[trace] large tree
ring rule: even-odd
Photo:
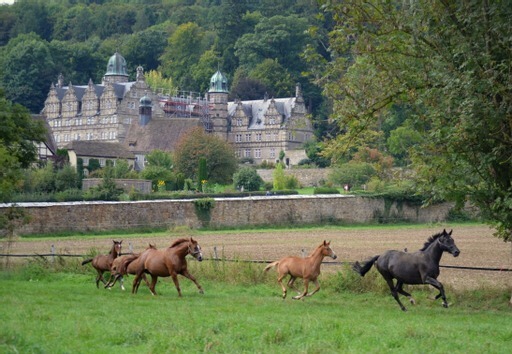
[[[207,180],[209,184],[218,183],[225,184],[230,183],[233,176],[237,168],[237,161],[233,149],[229,143],[213,134],[206,134],[202,128],[195,128],[181,138],[175,150],[175,161],[176,169],[187,177],[193,180],[197,180],[199,161],[202,157],[206,159],[207,173]]]
[[[408,122],[423,136],[411,153],[420,186],[433,196],[452,199],[462,203],[468,197],[497,228],[497,235],[506,240],[512,240],[512,87],[510,72],[512,65],[512,9],[507,1],[416,1],[354,0],[335,2],[321,0],[336,20],[336,25],[330,35],[330,48],[333,58],[323,78],[325,91],[334,102],[334,118],[348,134],[354,136],[374,127],[388,115],[393,105],[408,106]],[[334,154],[350,145],[334,143]]]
[[[21,178],[21,169],[29,167],[37,159],[37,151],[34,143],[45,141],[45,129],[41,121],[32,119],[27,109],[18,104],[14,104],[5,98],[3,91],[0,88],[0,202],[4,201],[8,201],[11,194],[16,189]]]

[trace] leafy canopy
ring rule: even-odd
[[[347,132],[346,145],[334,140],[330,152],[341,154],[350,147],[349,141],[375,128],[394,105],[408,107],[408,119],[423,138],[415,137],[417,144],[411,146],[410,156],[417,173],[418,186],[430,194],[432,199],[447,198],[463,204],[468,197],[498,229],[497,235],[511,241],[512,221],[512,83],[509,76],[512,63],[511,8],[507,2],[453,1],[410,2],[375,0],[354,0],[341,3],[321,0],[327,10],[332,14],[335,24],[330,36],[330,48],[333,58],[322,78],[325,92],[333,101],[333,119]]]

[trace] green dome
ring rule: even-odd
[[[228,93],[228,85],[226,77],[218,70],[212,77],[210,81],[210,87],[209,92],[221,92]]]
[[[152,106],[152,102],[151,98],[145,95],[139,100],[139,107],[150,107]]]
[[[107,71],[105,75],[117,75],[128,76],[126,68],[127,66],[126,61],[123,56],[116,52],[109,60],[107,66]]]

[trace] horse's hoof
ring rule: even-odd
[[[403,310],[401,311],[407,312],[407,309],[404,307],[400,308]]]
[[[203,290],[199,290],[200,295],[201,294],[204,294],[204,291]]]
[[[412,305],[416,305],[416,301],[412,298],[409,299],[411,300],[409,300]]]
[[[299,300],[303,297],[299,296],[296,296],[291,299],[298,300]]]
[[[443,307],[446,308],[448,308],[448,306],[449,308],[448,303],[443,303]]]

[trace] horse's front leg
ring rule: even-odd
[[[176,288],[179,297],[182,297],[181,289],[180,288],[177,274],[176,273],[172,273],[171,276]]]
[[[96,279],[96,284],[98,289],[99,288],[99,284],[100,280],[104,285],[105,283],[105,281],[103,277],[103,271],[98,270],[98,275]]]
[[[434,298],[437,299],[441,297],[443,301],[443,307],[448,308],[448,303],[445,294],[444,288],[442,284],[437,279],[427,276],[425,280],[425,283],[431,285],[440,291],[440,293]]]
[[[313,281],[316,287],[314,291],[308,294],[307,295],[307,296],[311,296],[313,295],[320,290],[320,285],[318,279],[317,279],[313,280]]]
[[[291,276],[287,284],[288,287],[296,291],[298,293],[296,294],[301,294],[301,291],[297,289],[297,288],[294,284],[294,283],[297,278],[292,276]]]
[[[186,270],[182,272],[182,275],[191,280],[195,284],[199,291],[199,293],[204,294],[204,291],[200,284],[197,282],[196,278],[189,273],[188,270]]]
[[[304,289],[303,293],[292,298],[296,300],[302,299],[305,295],[306,296],[308,292],[309,280],[310,279],[305,278],[304,281]]]

